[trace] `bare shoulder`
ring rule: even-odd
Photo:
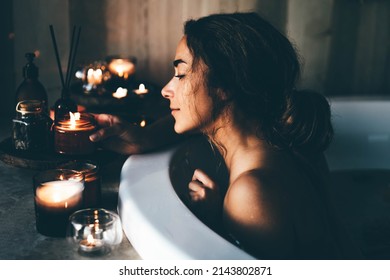
[[[288,256],[290,251],[292,242],[291,237],[291,227],[289,215],[285,205],[283,196],[280,191],[280,186],[283,182],[274,177],[268,170],[256,169],[243,173],[230,185],[224,201],[224,223],[229,232],[237,239],[242,241],[244,247],[247,247],[248,251],[253,252],[255,256],[272,257],[274,254],[280,256]]]
[[[232,218],[251,223],[255,226],[272,227],[283,217],[283,204],[280,190],[282,187],[283,182],[274,176],[269,171],[261,169],[254,170],[251,170],[242,174],[233,182],[231,184],[225,197],[224,206],[225,210]]]

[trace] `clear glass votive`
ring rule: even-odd
[[[119,216],[115,213],[102,208],[90,208],[77,211],[70,216],[67,233],[67,237],[74,249],[83,255],[101,255],[106,254],[116,248],[121,243],[123,236],[122,228]]]
[[[55,237],[65,237],[69,216],[74,212],[82,208],[83,204],[84,176],[82,173],[74,170],[62,169],[55,169],[53,170],[47,170],[37,173],[33,178],[34,200],[35,205],[36,227],[37,231],[43,235]]]

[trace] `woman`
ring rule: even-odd
[[[326,196],[326,190],[329,174],[323,152],[330,142],[333,134],[328,103],[321,95],[308,91],[296,92],[294,88],[299,75],[299,61],[292,45],[281,33],[255,13],[234,13],[213,15],[186,22],[183,35],[177,47],[174,63],[175,75],[162,90],[162,95],[170,101],[170,107],[174,122],[174,129],[177,134],[200,132],[207,136],[222,155],[229,173],[229,184],[226,195],[222,196],[216,183],[201,170],[195,170],[189,189],[192,201],[203,214],[202,219],[213,228],[223,233],[257,258],[268,259],[335,259],[356,258],[354,248],[344,236],[330,209]],[[95,136],[118,135],[136,135],[124,133],[124,129],[115,125],[109,128],[110,132],[102,130]],[[108,116],[101,116],[100,122]],[[134,151],[139,152],[139,145]]]

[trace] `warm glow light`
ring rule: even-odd
[[[115,93],[113,93],[113,97],[118,98],[118,99],[123,98],[127,96],[128,90],[124,88],[120,87],[119,86]]]
[[[135,66],[130,60],[126,59],[122,59],[118,58],[119,59],[114,59],[109,63],[108,68],[110,72],[120,77],[122,77],[126,79],[132,74],[135,72]]]
[[[71,207],[75,205],[81,201],[82,197],[82,192],[84,187],[82,182],[72,181],[50,181],[52,182],[47,182],[38,187],[36,191],[36,195],[37,203],[43,206],[58,208],[66,208]]]
[[[79,112],[74,113],[70,112],[69,111],[70,119],[70,127],[71,129],[75,129],[76,127],[76,121],[79,120],[80,120],[80,116],[81,116]]]
[[[95,85],[101,84],[103,80],[103,73],[101,69],[97,69],[95,70],[91,68],[87,70],[87,80],[88,84]]]
[[[137,94],[140,95],[141,95],[145,94],[149,92],[148,89],[146,89],[145,85],[141,83],[139,86],[139,88],[133,91]]]
[[[143,119],[140,123],[141,128],[142,127],[145,127],[146,125],[146,121],[144,120]]]
[[[95,241],[92,235],[90,233],[87,238],[88,245],[92,245],[96,242]]]

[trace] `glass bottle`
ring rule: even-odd
[[[69,112],[73,112],[71,113],[77,112],[77,104],[70,98],[70,94],[68,89],[62,89],[61,96],[55,103],[54,108],[54,117],[55,123],[58,123],[58,121],[64,119],[64,117],[69,115]]]
[[[50,131],[52,123],[51,119],[46,113],[42,111],[42,102],[38,100],[25,100],[18,103],[16,109],[16,114],[13,120],[13,125],[12,136],[13,146],[15,150],[21,150],[35,152],[47,150],[50,146],[51,142],[51,133]]]
[[[39,68],[35,65],[33,61],[35,57],[35,53],[26,53],[25,56],[27,60],[27,64],[23,68],[23,74],[24,80],[19,86],[16,91],[16,100],[15,105],[21,101],[30,100],[38,100],[42,102],[42,108],[44,112],[48,113],[48,98],[47,93],[44,87],[38,79],[39,73]]]

